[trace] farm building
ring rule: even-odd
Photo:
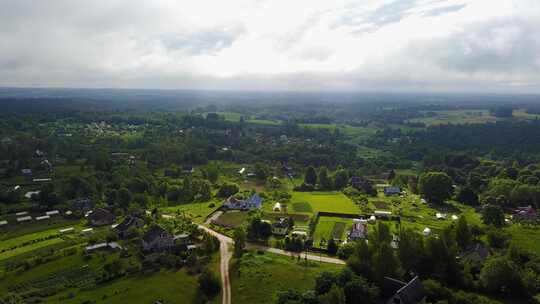
[[[387,219],[391,217],[392,216],[392,212],[391,211],[379,210],[375,210],[374,212],[374,216],[377,218],[383,218]]]
[[[159,226],[155,225],[150,228],[144,235],[142,239],[142,246],[145,251],[161,251],[171,249],[174,245],[174,239],[172,235],[164,229]]]
[[[8,221],[7,220],[3,220],[1,221],[0,222],[0,226],[4,226],[8,224]]]
[[[46,215],[52,216],[53,215],[58,215],[61,213],[57,210],[50,210],[52,211],[48,211],[47,210]]]
[[[39,216],[35,218],[37,221],[46,220],[46,219],[50,219],[50,216],[49,215],[45,215],[43,216]]]
[[[60,229],[59,232],[63,234],[68,233],[74,232],[74,228],[72,227],[67,227],[69,228]]]
[[[31,221],[32,219],[32,217],[30,216],[25,216],[17,218],[17,222],[24,222]]]
[[[276,212],[280,212],[282,211],[282,207],[280,203],[278,202],[274,204],[273,211]]]
[[[131,236],[130,233],[132,227],[137,228],[142,228],[144,225],[144,221],[140,218],[133,216],[127,216],[122,222],[113,228],[116,232],[120,238],[128,238]]]
[[[87,215],[87,218],[89,222],[92,226],[99,226],[108,225],[114,222],[115,216],[110,212],[105,209],[101,208],[98,208],[93,211]]]

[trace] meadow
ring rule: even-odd
[[[321,263],[310,261],[309,262],[299,261],[295,258],[268,253],[260,254],[252,252],[246,254],[239,260],[232,261],[231,275],[232,302],[241,304],[256,303],[276,303],[277,295],[278,292],[293,289],[305,291],[314,287],[314,281],[317,275],[324,271],[339,271],[343,266],[338,265]]]
[[[321,211],[341,213],[359,214],[359,208],[355,203],[342,193],[337,191],[335,192],[293,192],[292,195],[291,202],[292,210],[290,207],[289,212],[293,211],[299,213],[307,213],[314,214]]]
[[[327,241],[331,239],[338,239],[344,241],[346,240],[347,236],[346,232],[350,230],[353,223],[353,219],[347,218],[334,217],[320,216],[318,222],[313,235],[313,244],[318,247],[323,239]]]

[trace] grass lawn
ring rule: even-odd
[[[327,264],[309,261],[305,267],[304,262],[300,262],[290,257],[266,253],[261,255],[253,253],[246,253],[239,261],[233,262],[231,269],[231,282],[232,302],[236,304],[250,303],[276,303],[277,293],[289,289],[293,289],[304,291],[314,288],[314,280],[317,275],[323,271],[339,271],[343,266],[331,264]]]
[[[175,206],[170,207],[166,207],[162,209],[163,213],[169,214],[173,214],[184,215],[191,218],[192,221],[196,223],[203,223],[207,216],[215,210],[219,205],[218,203],[214,203],[215,205],[214,207],[210,207],[211,202],[206,202],[202,203],[197,203],[183,204]]]
[[[31,238],[36,238],[38,237],[28,235],[35,235],[40,233],[47,234],[54,233],[58,233],[58,230],[67,227],[73,227],[82,226],[83,222],[80,220],[68,220],[59,217],[49,220],[51,221],[39,222],[35,221],[31,223],[17,224],[4,229],[0,230],[0,249],[8,245],[4,245],[4,241],[8,239],[19,238],[17,237],[23,236]]]
[[[224,213],[216,220],[216,223],[226,226],[231,227],[235,227],[239,226],[244,223],[248,216],[248,212],[236,211],[228,211]]]
[[[513,224],[504,229],[511,235],[511,241],[518,246],[535,253],[540,255],[540,227],[536,226],[526,226],[519,224]]]
[[[293,211],[299,213],[314,213],[322,211],[343,213],[358,214],[359,212],[359,207],[341,192],[293,192],[291,200]]]
[[[45,247],[57,244],[64,242],[65,241],[61,238],[54,238],[50,239],[34,243],[24,246],[20,247],[0,253],[0,261],[28,252],[39,249]]]
[[[323,238],[327,241],[332,238],[335,239],[339,239],[343,241],[346,239],[346,231],[350,230],[353,220],[348,218],[332,217],[320,217],[313,236],[314,238],[314,246],[319,246],[320,242]]]

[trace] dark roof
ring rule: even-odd
[[[88,218],[91,220],[114,220],[114,216],[112,213],[105,209],[101,208],[96,208],[98,209],[93,210],[93,212],[88,215]]]
[[[424,289],[421,281],[417,275],[408,283],[404,286],[399,289],[394,296],[398,296],[402,300],[401,304],[415,304],[421,301],[425,296]]]
[[[162,235],[162,234],[166,234],[169,235],[169,234],[166,230],[159,226],[155,225],[154,225],[144,234],[143,239],[146,242],[151,242]]]
[[[116,230],[121,231],[127,231],[130,227],[135,226],[137,226],[141,224],[142,219],[129,215],[131,216],[127,216],[119,225],[115,227]]]

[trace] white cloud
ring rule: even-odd
[[[540,92],[540,4],[535,0],[369,0],[361,1],[285,0],[193,1],[158,0],[152,1],[116,0],[79,1],[67,0],[5,0],[0,16],[0,86],[130,87],[157,88],[200,88],[286,90],[390,90],[401,89],[505,91]]]

